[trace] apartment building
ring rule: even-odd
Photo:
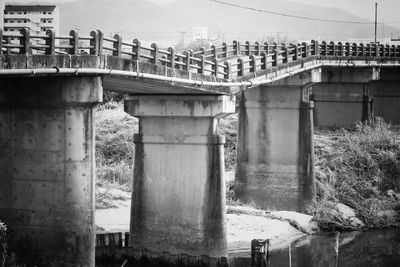
[[[31,34],[43,34],[49,29],[53,29],[58,35],[59,31],[59,13],[58,8],[54,5],[5,5],[4,12],[4,32],[18,32],[24,28],[30,29]]]

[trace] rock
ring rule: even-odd
[[[317,233],[315,232],[319,231],[317,223],[314,221],[312,216],[296,212],[290,211],[278,211],[274,212],[271,212],[271,216],[272,216],[277,219],[287,221],[296,228],[303,232],[303,233],[310,234]]]
[[[341,218],[340,219],[345,222],[346,226],[357,229],[365,227],[365,225],[361,220],[356,217],[356,214],[354,210],[350,207],[346,205],[341,203],[337,203],[335,206],[335,207]]]

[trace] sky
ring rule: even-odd
[[[336,7],[340,8],[360,17],[372,20],[373,22],[374,16],[374,5],[376,1],[378,4],[378,19],[379,21],[399,27],[400,25],[400,0],[286,0],[289,1],[296,2],[306,4],[322,6]],[[85,1],[83,0],[35,0],[38,1],[55,3],[75,1]],[[154,3],[162,4],[170,2],[179,1],[177,0],[143,0]],[[31,0],[5,0],[6,2],[11,4],[16,3],[28,3],[33,1]],[[251,6],[251,0],[242,0],[243,4]],[[397,22],[399,23],[392,24],[389,22]],[[275,1],[273,0],[265,0],[268,1]],[[125,0],[128,1],[133,1],[131,0]],[[201,0],[204,1],[209,1],[207,0]],[[228,2],[230,0],[225,0]]]

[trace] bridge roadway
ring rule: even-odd
[[[162,50],[155,44],[146,48],[137,40],[126,44],[117,35],[108,39],[98,30],[84,37],[72,30],[69,36],[56,36],[50,31],[42,36],[34,36],[26,32],[15,35],[0,32],[0,164],[0,218],[9,225],[10,244],[22,258],[46,265],[56,261],[58,266],[94,266],[95,233],[94,218],[94,182],[95,176],[93,115],[95,106],[102,101],[103,90],[125,92],[125,112],[139,118],[139,132],[135,134],[135,162],[131,218],[131,244],[134,248],[217,257],[227,256],[225,205],[223,136],[219,135],[218,118],[239,111],[238,153],[235,192],[239,200],[264,208],[304,211],[315,196],[313,137],[314,124],[328,126],[348,126],[359,120],[366,120],[373,112],[396,124],[400,123],[399,96],[400,47],[366,44],[332,43],[272,44],[233,43],[179,54],[172,49]]]

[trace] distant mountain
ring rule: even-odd
[[[244,40],[259,40],[266,39],[270,36],[288,37],[293,40],[316,39],[358,39],[373,38],[374,29],[372,24],[364,25],[321,22],[279,16],[227,6],[204,0],[182,0],[168,3],[168,1],[161,5],[142,0],[127,1],[123,0],[83,0],[75,2],[59,3],[61,18],[61,32],[65,33],[72,29],[78,28],[82,32],[86,33],[94,29],[102,29],[106,34],[121,33],[125,39],[137,38],[148,41],[159,41],[179,42],[183,36],[186,42],[190,40],[192,28],[201,26],[208,27],[211,36],[218,35],[228,41],[235,39]],[[235,0],[229,0],[230,3],[244,4],[256,8],[307,17],[352,21],[368,21],[336,8],[320,7],[296,3],[288,1],[260,0],[245,1]],[[386,26],[386,32],[392,32],[398,35],[400,30]]]

